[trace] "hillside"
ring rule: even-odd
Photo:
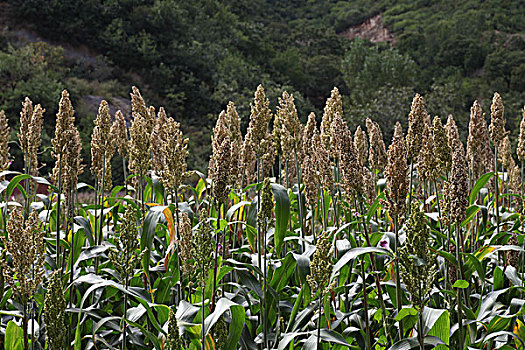
[[[249,102],[258,83],[263,83],[273,104],[284,89],[294,93],[302,121],[312,109],[320,117],[325,100],[333,86],[338,86],[345,97],[345,117],[353,127],[363,123],[366,115],[376,119],[382,127],[387,141],[391,138],[393,121],[405,122],[413,92],[423,93],[429,114],[443,116],[454,114],[464,137],[468,124],[469,109],[475,99],[479,99],[486,112],[494,90],[500,92],[504,98],[509,129],[515,131],[520,109],[525,101],[525,27],[525,1],[333,1],[289,1],[285,3],[270,0],[128,1],[91,0],[82,2],[67,1],[10,0],[1,4],[0,25],[0,108],[5,109],[14,126],[23,97],[27,95],[47,109],[47,138],[54,128],[52,123],[60,90],[68,87],[79,116],[84,143],[88,143],[94,112],[93,105],[103,96],[122,106],[129,95],[131,85],[139,86],[149,105],[162,106],[181,123],[184,131],[192,139],[190,167],[203,170],[207,164],[210,128],[219,112],[231,100],[235,102],[246,126],[249,115]]]

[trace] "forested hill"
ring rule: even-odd
[[[72,1],[10,0],[0,4],[0,108],[5,109],[14,129],[21,102],[26,95],[47,108],[47,138],[51,136],[60,90],[69,88],[79,117],[84,143],[88,142],[96,109],[92,103],[102,97],[119,106],[124,105],[133,84],[139,86],[147,103],[163,107],[182,124],[183,130],[192,138],[190,167],[204,169],[207,163],[210,129],[218,113],[231,100],[236,103],[246,126],[249,114],[249,104],[257,84],[262,83],[274,105],[284,89],[294,93],[302,120],[313,110],[320,116],[324,102],[333,86],[338,86],[345,97],[345,117],[353,126],[363,122],[366,115],[379,121],[388,142],[394,120],[405,121],[414,92],[423,93],[429,114],[445,117],[453,113],[464,135],[468,123],[469,109],[475,99],[479,99],[486,112],[494,90],[503,96],[509,128],[516,128],[525,94],[525,1],[451,1],[375,1],[295,0],[283,1],[261,0],[196,0],[192,1],[142,0],[96,0]],[[370,31],[381,33],[374,43],[352,38],[369,37]]]

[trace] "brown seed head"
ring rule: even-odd
[[[10,130],[7,119],[3,110],[0,110],[0,171],[8,169],[10,164],[9,145],[8,147],[10,136]]]
[[[212,180],[213,185],[212,190],[212,194],[217,203],[223,203],[227,198],[229,191],[230,181],[231,143],[229,133],[228,122],[226,113],[223,110],[220,114],[215,127],[213,130],[212,143],[212,154],[210,159],[209,176]]]
[[[6,252],[11,255],[12,265],[8,264],[6,260],[2,259],[0,263],[3,268],[3,273],[7,283],[11,286],[13,293],[23,305],[30,300],[43,280],[44,272],[45,253],[44,238],[45,232],[39,219],[36,211],[32,211],[24,224],[24,220],[22,210],[16,209],[11,212],[6,226],[7,236],[2,238]]]
[[[269,106],[269,100],[266,98],[263,86],[259,85],[255,93],[254,102],[250,104],[251,108],[250,123],[249,121],[248,132],[251,136],[248,140],[250,143],[250,148],[255,151],[256,155],[261,156],[265,153],[261,146],[261,142],[266,136],[272,115]]]
[[[452,223],[460,223],[465,219],[469,193],[468,180],[468,174],[463,146],[460,142],[459,146],[454,150],[452,164],[452,168],[450,178],[450,186],[448,189],[450,197],[450,211],[449,216]]]
[[[241,176],[243,169],[243,165],[241,157],[243,140],[242,137],[240,126],[241,123],[240,118],[236,110],[234,103],[230,101],[227,107],[227,115],[229,123],[229,132],[231,143],[231,161],[230,168],[231,180],[232,184],[240,185],[241,180]]]
[[[514,162],[512,158],[512,153],[509,136],[505,136],[502,141],[498,143],[497,148],[498,146],[498,161],[502,164],[505,169],[508,169],[510,165]]]
[[[343,116],[342,99],[338,89],[335,86],[331,92],[331,96],[327,100],[325,105],[320,130],[321,128],[321,138],[324,145],[329,150],[331,141],[332,122],[337,113],[342,117]]]
[[[405,143],[401,125],[398,121],[396,124],[393,140],[388,150],[388,160],[385,170],[387,190],[385,193],[387,206],[391,217],[396,218],[404,214],[406,206],[406,199],[408,192],[409,181],[408,174],[408,164],[406,154]]]
[[[95,126],[93,132],[91,142],[91,149],[92,161],[91,172],[98,181],[100,186],[102,185],[102,178],[104,174],[105,189],[111,189],[111,158],[113,157],[114,149],[114,136],[111,132],[111,117],[109,113],[109,108],[108,103],[104,100],[102,100],[99,109],[98,114],[94,122]]]
[[[425,123],[422,135],[422,147],[418,155],[417,160],[417,169],[419,177],[424,181],[432,181],[436,179],[438,175],[438,160],[435,156],[435,150],[433,141],[433,137],[430,130],[429,126]]]
[[[452,153],[453,154],[457,148],[461,145],[462,148],[461,142],[459,138],[459,133],[458,128],[454,120],[452,115],[449,115],[447,121],[445,128],[447,132],[448,142],[449,146],[451,147]]]
[[[432,132],[433,136],[434,152],[438,165],[437,173],[440,174],[447,173],[450,171],[452,159],[452,152],[450,147],[448,143],[448,138],[444,127],[441,122],[441,120],[437,115],[433,121]]]
[[[416,159],[417,156],[421,148],[422,141],[422,137],[423,129],[427,119],[427,113],[424,107],[423,98],[417,93],[412,102],[411,110],[408,117],[409,121],[409,125],[406,138],[407,146],[407,153],[409,159]]]
[[[517,152],[518,159],[521,161],[525,161],[525,105],[523,108],[523,116],[522,120],[520,124],[520,132],[518,141]]]
[[[361,165],[365,167],[368,156],[368,143],[366,133],[362,130],[360,126],[358,126],[354,134],[354,145],[358,153],[358,159]]]
[[[469,134],[467,142],[467,158],[471,171],[473,172],[474,178],[478,178],[482,173],[486,171],[485,166],[485,162],[486,156],[485,151],[488,145],[489,153],[493,153],[490,150],[490,140],[484,114],[482,112],[481,106],[476,99],[471,109],[469,128]]]
[[[128,133],[126,121],[121,111],[119,109],[115,115],[115,120],[112,125],[110,131],[111,135],[114,140],[115,146],[119,154],[124,157],[126,155],[128,146]]]
[[[502,100],[500,95],[495,91],[493,98],[491,109],[491,123],[489,129],[491,141],[495,144],[499,143],[506,135],[505,127],[504,108]]]
[[[374,122],[369,118],[367,118],[366,123],[369,135],[370,142],[369,159],[369,165],[372,171],[378,172],[378,173],[382,172],[387,162],[387,155],[382,133],[378,124]]]

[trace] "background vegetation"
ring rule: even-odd
[[[0,81],[0,106],[14,124],[22,100],[27,95],[47,109],[46,136],[53,127],[59,93],[65,85],[69,88],[80,119],[80,129],[84,144],[88,143],[91,123],[101,96],[112,99],[110,105],[125,108],[130,85],[138,85],[152,104],[165,106],[170,115],[176,116],[191,141],[190,167],[204,170],[207,165],[212,121],[228,100],[234,101],[243,120],[243,131],[247,125],[251,93],[259,82],[263,84],[271,101],[276,102],[283,90],[293,92],[303,121],[310,111],[320,112],[332,86],[338,86],[344,97],[346,119],[352,127],[364,123],[365,116],[373,117],[387,133],[384,140],[390,140],[395,120],[405,121],[411,99],[416,90],[425,96],[428,112],[432,115],[454,115],[464,140],[468,122],[468,109],[477,98],[484,108],[488,108],[493,91],[498,91],[505,100],[509,129],[515,132],[525,94],[525,24],[524,1],[337,1],[333,0],[280,2],[267,0],[127,1],[103,0],[49,2],[36,0],[10,0],[0,6]],[[379,13],[394,37],[394,44],[351,41],[338,34]]]

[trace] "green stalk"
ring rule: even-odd
[[[412,197],[413,179],[413,162],[411,158],[410,162],[409,187],[409,193],[408,206],[408,210],[406,213],[406,217],[407,219],[409,214],[410,216],[411,210]]]
[[[375,274],[375,281],[377,292],[378,298],[382,312],[383,327],[384,327],[388,345],[390,348],[391,341],[390,336],[387,330],[386,318],[387,312],[386,314],[386,309],[383,297],[382,289],[379,278],[379,274]],[[372,247],[371,242],[369,236],[366,222],[363,214],[362,213],[363,227],[363,231],[365,235],[366,242],[369,247]],[[377,271],[375,257],[372,253],[370,255],[371,264],[373,271]],[[361,212],[364,213],[362,202],[359,202]]]
[[[57,211],[56,220],[56,265],[57,269],[60,269],[60,207],[62,187],[62,183],[61,179],[62,175],[62,155],[60,152],[58,161],[59,161],[58,183],[57,206],[56,213]]]
[[[400,276],[399,263],[398,246],[399,236],[398,219],[396,216],[394,219],[395,243],[395,250],[396,258],[395,263],[396,285],[396,300],[398,314],[401,310],[401,285]],[[404,334],[402,320],[399,320],[399,340],[403,339]]]
[[[300,230],[302,241],[302,252],[306,251],[305,250],[305,237],[304,230],[303,207],[301,191],[301,172],[300,165],[298,161],[297,152],[296,148],[294,148],[294,157],[296,168],[297,177],[298,191],[299,216],[300,224]]]
[[[126,321],[127,311],[127,304],[128,296],[126,292],[124,295],[124,310],[122,318],[122,326],[123,338],[122,345],[121,349],[124,350],[126,349],[127,331],[127,325]],[[127,292],[129,285],[128,278],[129,277],[125,276],[125,288]]]
[[[368,304],[366,288],[366,277],[364,268],[365,262],[364,263],[364,258],[363,256],[360,266],[361,264],[361,271],[363,283],[363,298],[364,308],[365,330],[366,337],[365,346],[365,350],[371,350],[371,339],[369,322],[368,311]]]
[[[103,158],[102,177],[101,181],[100,198],[101,207],[100,210],[100,225],[99,230],[98,241],[96,238],[96,241],[98,245],[102,244],[103,238],[103,221],[104,214],[103,212],[104,208],[104,204],[105,182],[105,152]]]
[[[499,233],[499,221],[500,223],[499,216],[499,182],[498,167],[497,160],[498,148],[496,144],[494,149],[495,159],[495,202],[494,206],[496,213],[496,231],[498,235]]]
[[[320,292],[319,305],[318,310],[319,316],[317,324],[317,344],[316,349],[319,350],[320,348],[320,338],[321,320],[322,313],[323,295],[323,290],[322,288]]]
[[[460,349],[463,349],[464,341],[463,336],[462,313],[462,296],[461,289],[457,288],[457,292],[458,314],[458,322],[460,342]],[[460,252],[460,247],[461,241],[459,227],[459,223],[456,223],[456,258],[458,262],[461,278],[464,279],[464,276],[462,262],[462,258]]]
[[[423,308],[425,306],[420,306],[418,312],[418,338],[419,342],[420,350],[424,350],[424,343],[423,324],[422,314]]]
[[[123,173],[124,181],[125,193],[127,196],[128,192],[128,183],[127,178],[126,161],[124,154],[122,157]]]
[[[202,335],[201,333],[202,339],[202,345],[201,349],[204,350],[205,350],[205,331],[204,327],[205,317],[205,282],[202,283],[202,296],[201,294],[202,300]],[[205,265],[203,261],[202,268],[203,280],[204,282],[205,277],[204,272],[204,267]]]
[[[181,298],[183,298],[183,292],[181,287],[182,283],[182,273],[180,267],[180,262],[179,245],[177,241],[175,241],[175,254],[177,255],[176,266],[176,270],[179,271],[179,279],[180,283],[178,285],[178,291],[177,300],[176,298],[177,305]],[[176,230],[177,234],[177,238],[180,239],[180,221],[179,217],[178,198],[178,184],[175,189],[175,212],[177,229]],[[172,203],[173,201],[173,193],[172,195]]]
[[[263,311],[264,309],[263,318],[263,342],[265,349],[269,349],[267,336],[268,332],[268,324],[267,295],[267,265],[266,242],[266,219],[265,224],[263,235],[263,250],[264,258],[263,277],[264,281],[263,288]]]

